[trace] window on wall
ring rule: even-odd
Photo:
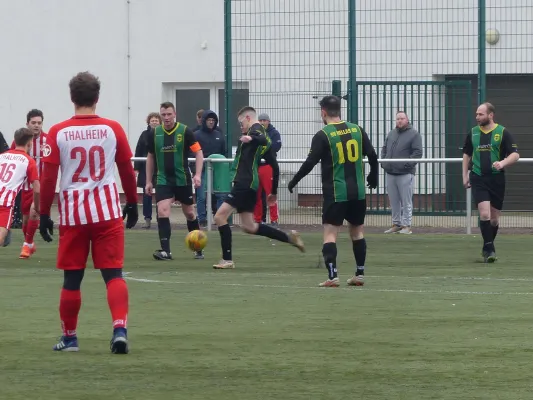
[[[163,100],[175,102],[178,122],[179,121],[194,129],[197,127],[196,116],[197,111],[201,109],[207,110],[208,109],[213,110],[219,116],[219,125],[226,136],[226,109],[224,82],[196,83],[182,82],[184,83],[163,83]],[[231,132],[229,132],[232,146],[236,146],[240,135],[240,131],[237,119],[237,113],[240,108],[249,105],[249,91],[247,82],[234,83],[234,88],[232,94],[232,104],[228,114],[232,119],[230,122]]]

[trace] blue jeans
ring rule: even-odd
[[[205,169],[202,172],[202,185],[196,189],[196,198],[197,206],[198,220],[201,222],[207,221],[207,214],[206,201],[207,187],[206,178],[207,174]],[[215,194],[216,202],[215,208],[211,209],[214,213],[222,204],[225,198],[223,194]]]
[[[144,192],[143,197],[143,215],[145,219],[152,219],[152,210],[153,212],[152,203],[152,195],[147,195]]]

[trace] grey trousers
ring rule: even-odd
[[[414,174],[394,175],[386,174],[387,190],[391,207],[393,224],[399,226],[411,226],[412,220],[413,200]]]

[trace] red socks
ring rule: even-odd
[[[25,238],[25,242],[29,244],[33,244],[34,240],[34,236],[39,226],[39,221],[37,220],[31,220],[31,218],[26,226],[25,230],[23,226],[23,231]]]
[[[127,323],[128,305],[129,299],[127,283],[121,278],[116,278],[111,280],[107,284],[107,298],[113,322],[113,328],[127,328]]]
[[[81,294],[80,290],[68,290],[63,288],[61,291],[60,298],[59,311],[63,332],[63,336],[76,336],[76,331],[78,319],[78,315],[81,307]]]

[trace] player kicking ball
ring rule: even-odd
[[[49,131],[42,180],[40,232],[45,241],[51,242],[50,208],[54,199],[59,168],[61,172],[59,192],[60,239],[58,249],[57,268],[65,272],[59,305],[59,313],[63,331],[60,341],[54,346],[53,351],[79,351],[77,332],[78,315],[81,307],[81,286],[89,253],[91,250],[94,268],[99,270],[106,285],[108,305],[111,313],[113,332],[110,347],[112,354],[128,354],[127,322],[129,305],[128,288],[122,274],[124,259],[124,228],[123,219],[127,218],[126,228],[134,227],[138,219],[136,180],[131,160],[132,154],[125,132],[118,122],[95,115],[100,93],[100,80],[86,71],[74,76],[69,83],[71,100],[74,104],[75,114],[72,118],[53,126]],[[115,174],[116,162],[127,204],[121,212]]]
[[[257,224],[254,220],[253,216],[256,200],[256,194],[259,182],[258,175],[258,167],[262,157],[273,169],[272,193],[268,195],[267,201],[270,205],[276,202],[276,197],[279,178],[279,167],[274,154],[270,150],[270,142],[263,126],[259,123],[255,109],[251,107],[245,107],[239,111],[238,118],[243,134],[240,139],[233,166],[235,172],[232,190],[224,202],[217,211],[214,219],[220,233],[222,252],[222,258],[219,263],[214,265],[214,269],[231,269],[235,267],[232,257],[232,233],[228,221],[229,216],[236,210],[240,215],[242,228],[246,233],[266,237],[293,245],[303,252],[305,244],[296,232],[292,230],[289,234],[264,224]]]
[[[373,189],[377,187],[379,166],[377,156],[365,131],[355,124],[341,120],[341,99],[336,96],[326,96],[320,102],[321,116],[325,126],[313,137],[308,157],[287,187],[291,193],[300,180],[312,171],[316,164],[321,163],[321,169],[323,196],[323,244],[322,253],[328,272],[328,279],[318,285],[322,287],[338,287],[340,283],[337,274],[337,248],[336,243],[339,230],[345,220],[348,222],[354,257],[356,262],[355,275],[347,281],[350,286],[364,286],[364,272],[367,246],[364,236],[364,223],[366,212],[366,201],[363,156],[367,155],[371,169],[367,179],[368,187]]]
[[[11,241],[11,233],[10,228],[12,220],[13,210],[16,197],[23,186],[27,183],[33,186],[32,193],[36,211],[38,212],[40,188],[36,164],[33,158],[29,156],[32,146],[33,134],[28,128],[21,128],[14,133],[14,149],[8,151],[0,154],[0,246],[7,247]]]

